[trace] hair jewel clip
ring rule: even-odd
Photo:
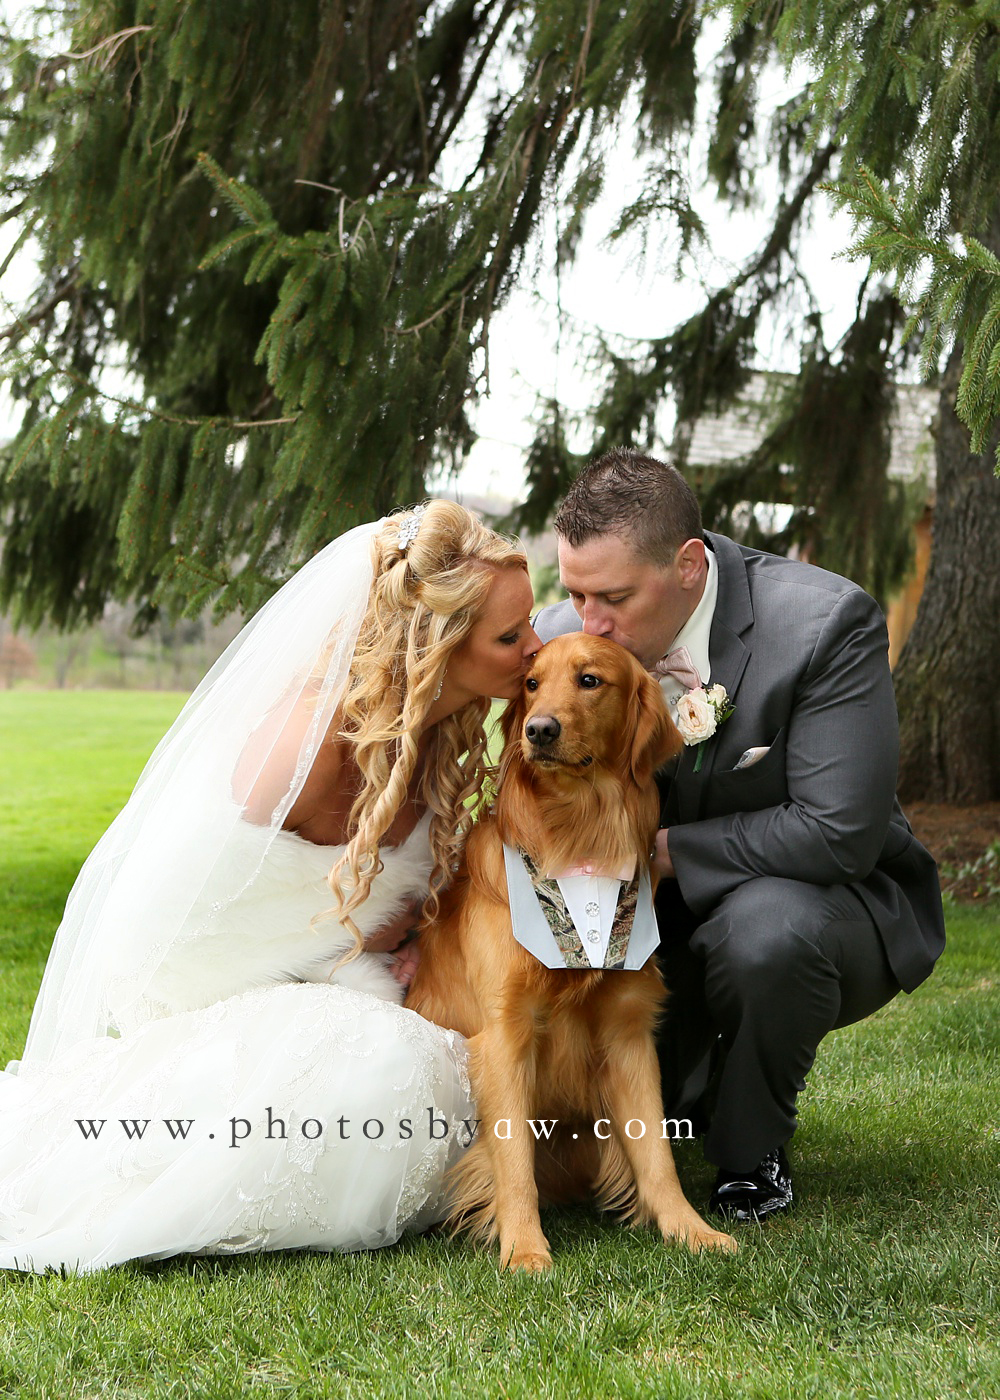
[[[413,510],[400,526],[398,536],[398,547],[401,554],[405,554],[417,535],[424,515],[426,511],[426,506],[421,505],[414,508]]]

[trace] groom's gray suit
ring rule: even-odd
[[[929,975],[945,943],[937,867],[912,834],[895,798],[898,734],[884,619],[875,602],[855,584],[823,570],[737,545],[725,536],[705,535],[718,563],[719,587],[710,640],[711,684],[723,684],[735,708],[733,714],[704,745],[700,771],[694,772],[698,748],[687,747],[663,782],[663,815],[677,879],[662,881],[657,901],[665,975],[673,993],[660,1052],[668,1112],[683,1112],[706,1083],[707,1053],[720,1034],[727,1051],[705,1148],[709,1159],[727,1167],[749,1168],[794,1132],[795,1101],[824,1033],[868,1015],[902,989],[910,992]],[[543,610],[534,624],[543,641],[581,626],[568,602]],[[767,754],[750,767],[734,769],[745,750],[767,746]]]

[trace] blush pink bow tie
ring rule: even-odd
[[[689,690],[701,687],[702,681],[698,671],[687,648],[682,646],[671,651],[654,665],[651,673],[658,678],[669,675]]]

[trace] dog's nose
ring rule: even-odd
[[[529,719],[525,725],[525,733],[530,743],[538,747],[546,747],[555,741],[561,733],[561,727],[558,720],[551,716],[538,716]]]

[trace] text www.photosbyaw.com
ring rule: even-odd
[[[455,1132],[462,1147],[470,1145],[482,1129],[482,1119],[463,1119],[451,1123],[432,1105],[409,1117],[402,1117],[388,1124],[377,1116],[361,1120],[341,1116],[327,1120],[316,1117],[286,1119],[267,1106],[256,1121],[244,1116],[232,1116],[208,1128],[206,1136],[236,1150],[252,1139],[287,1141],[291,1135],[313,1142],[322,1138],[335,1142],[362,1138],[370,1142],[407,1141],[422,1133],[428,1140],[443,1140]],[[590,1134],[604,1141],[616,1132],[634,1140],[649,1134],[667,1140],[691,1140],[695,1136],[690,1119],[664,1118],[650,1125],[635,1117],[617,1125],[608,1118],[599,1118],[587,1124],[576,1120],[561,1125],[559,1119],[525,1119],[526,1124],[536,1141],[548,1141],[564,1131],[575,1140]],[[187,1142],[204,1134],[195,1118],[164,1118],[158,1120],[131,1118],[78,1118],[74,1120],[84,1140],[98,1141],[101,1137],[119,1134],[132,1142],[165,1133],[171,1141]],[[513,1137],[512,1119],[500,1118],[490,1129],[498,1141],[509,1140]]]

